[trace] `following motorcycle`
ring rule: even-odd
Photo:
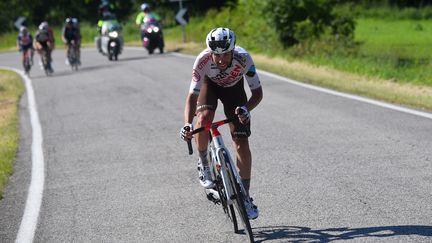
[[[118,55],[122,53],[123,45],[122,27],[117,20],[107,20],[103,22],[101,29],[101,35],[99,39],[97,44],[99,51],[104,55],[108,56],[108,60],[118,60]]]
[[[155,49],[159,49],[159,53],[160,51],[161,55],[164,51],[164,44],[162,30],[160,25],[157,20],[151,17],[146,17],[143,22],[144,22],[141,26],[141,35],[143,47],[146,48],[149,54],[153,54]]]

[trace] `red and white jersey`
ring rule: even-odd
[[[241,47],[236,46],[233,53],[233,59],[231,64],[225,71],[220,71],[217,67],[212,58],[210,50],[206,49],[198,55],[193,66],[192,75],[192,79],[189,91],[191,93],[199,94],[204,79],[206,78],[220,86],[225,87],[232,87],[244,77],[248,83],[249,87],[251,90],[259,88],[261,85],[254,63],[249,53]]]

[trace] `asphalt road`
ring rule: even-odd
[[[193,57],[170,54],[148,56],[143,49],[126,49],[117,62],[111,62],[91,48],[82,51],[82,66],[78,72],[73,72],[64,64],[65,54],[63,50],[54,51],[54,76],[46,77],[36,64],[30,73],[43,135],[44,177],[43,197],[33,242],[245,242],[245,235],[234,234],[220,207],[207,201],[197,180],[196,155],[188,156],[186,144],[179,139],[178,132],[183,123],[184,99],[189,87]],[[252,136],[250,141],[254,160],[251,193],[260,209],[260,218],[251,222],[256,242],[432,242],[432,119],[382,107],[297,86],[261,73],[264,95],[262,103],[252,113]],[[23,96],[20,105],[21,142],[15,169],[0,205],[0,242],[13,242],[17,237],[29,189],[32,162],[30,150],[32,139],[27,96]],[[18,53],[0,54],[0,66],[21,68]]]

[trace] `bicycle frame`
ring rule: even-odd
[[[71,41],[70,45],[69,43],[68,46],[67,57],[70,65],[73,71],[78,69],[78,57],[77,50],[78,52],[78,47],[75,41]]]
[[[218,127],[230,123],[235,119],[224,119],[226,120],[221,120],[197,129],[196,129],[191,133],[195,134],[204,131],[209,131],[211,138],[210,146],[211,160],[212,166],[210,166],[213,176],[217,175],[217,173],[221,174],[223,183],[226,190],[226,200],[232,205],[232,198],[234,194],[231,189],[232,188],[229,183],[227,172],[226,163],[222,163],[223,152],[225,152],[228,159],[229,164],[231,171],[233,171],[235,177],[241,188],[241,192],[245,192],[245,190],[242,183],[236,167],[224,143],[222,136],[218,130]],[[192,141],[188,141],[189,154],[193,153],[191,142]]]
[[[237,206],[236,207],[250,242],[253,242],[253,237],[251,227],[244,206],[243,200],[250,200],[243,186],[240,176],[227,148],[225,146],[222,136],[218,130],[219,126],[232,122],[234,119],[224,119],[194,130],[192,134],[204,131],[208,131],[210,133],[211,139],[209,146],[210,160],[210,169],[213,179],[216,183],[217,193],[222,192],[222,195],[219,194],[219,200],[222,204],[225,212],[232,221],[234,226],[234,231],[238,233],[238,227],[233,205]],[[193,153],[191,141],[188,141],[189,154]],[[222,183],[222,190],[218,185],[220,179]]]

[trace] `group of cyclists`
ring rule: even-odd
[[[31,66],[33,63],[34,50],[40,54],[42,59],[46,58],[46,68],[49,73],[53,73],[51,52],[55,49],[55,40],[54,33],[52,29],[49,25],[47,21],[43,21],[38,27],[38,29],[33,39],[30,32],[26,26],[21,26],[17,39],[17,46],[20,52],[22,52],[22,59],[23,63],[28,51],[30,51],[30,60]],[[69,17],[65,19],[65,24],[63,28],[61,37],[66,46],[66,54],[67,54],[71,44],[75,44],[79,47],[81,39],[78,19],[76,18]],[[78,64],[80,64],[79,53],[79,48],[78,49]]]
[[[33,64],[33,57],[35,51],[41,55],[45,55],[47,60],[47,66],[48,72],[53,73],[51,52],[55,49],[55,40],[52,28],[49,26],[47,21],[43,21],[39,26],[34,38],[26,26],[20,26],[19,33],[17,39],[17,47],[20,52],[22,52],[22,63],[24,64],[26,57],[30,51],[30,63]],[[65,63],[69,65],[68,55],[71,45],[75,45],[78,66],[81,65],[80,52],[81,39],[80,26],[77,18],[73,17],[66,17],[62,31],[61,38],[66,48],[66,58]],[[113,3],[111,5],[108,0],[102,0],[98,10],[99,19],[98,24],[98,31],[99,35],[103,35],[101,28],[104,21],[115,18]],[[150,5],[146,3],[140,4],[140,11],[136,18],[136,24],[140,26],[149,18],[153,19],[159,22],[161,18],[155,13],[150,11]],[[100,41],[97,41],[97,47],[100,52],[101,50],[100,45]],[[139,35],[142,35],[141,30]]]

